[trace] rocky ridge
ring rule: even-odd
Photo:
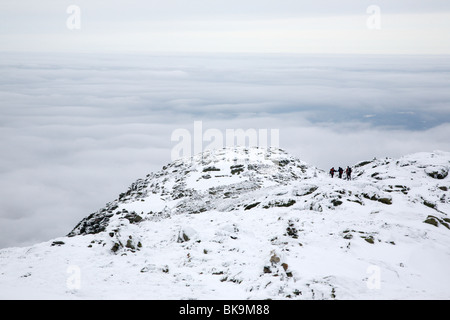
[[[327,173],[300,160],[277,148],[228,148],[208,151],[188,159],[177,160],[135,182],[115,200],[85,218],[66,236],[27,248],[4,249],[0,251],[0,283],[6,288],[26,288],[29,295],[35,292],[72,298],[227,299],[330,299],[373,298],[377,299],[450,298],[448,267],[450,263],[450,210],[449,181],[450,153],[441,151],[413,154],[397,159],[374,159],[353,165],[353,180],[332,179]],[[66,269],[72,266],[80,267],[81,286],[68,289]],[[46,289],[42,292],[42,279],[46,279]]]

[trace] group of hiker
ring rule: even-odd
[[[342,179],[344,171],[344,169],[340,167],[339,167],[337,171],[333,166],[330,170],[330,174],[333,179],[335,172],[338,172],[338,177]],[[351,177],[352,169],[348,166],[345,171],[347,180],[351,180]]]

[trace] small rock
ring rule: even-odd
[[[340,200],[334,199],[330,202],[332,202],[333,206],[338,206],[343,204],[344,203]]]
[[[438,225],[442,225],[444,226],[448,229],[450,229],[450,223],[449,225],[450,219],[447,218],[441,219],[440,219],[437,217],[431,215],[430,214],[424,222],[435,226],[436,227],[440,226]]]
[[[426,206],[430,207],[430,208],[434,209],[436,208],[436,204],[433,203],[428,201],[424,200],[423,204]]]
[[[187,242],[191,240],[197,233],[195,230],[189,227],[185,227],[181,230],[180,230],[178,235],[177,242],[180,243]]]
[[[367,242],[371,244],[374,244],[374,238],[371,236],[363,236],[362,238]]]
[[[127,240],[126,248],[128,248],[134,250],[135,248],[133,244],[133,241],[130,239]]]
[[[386,198],[380,198],[379,197],[378,202],[380,202],[384,204],[391,205],[392,203],[392,199]]]
[[[114,243],[113,248],[112,246],[111,251],[115,253],[120,249],[120,245],[118,243]]]
[[[441,180],[446,178],[447,177],[449,172],[449,168],[448,167],[440,166],[431,166],[426,168],[425,169],[425,173],[432,178]]]
[[[280,258],[275,254],[271,256],[270,261],[271,263],[276,264],[280,262]]]
[[[137,223],[141,221],[142,219],[142,217],[135,213],[130,213],[125,216],[125,218],[131,223]]]
[[[249,210],[259,205],[260,203],[261,202],[258,202],[250,204],[244,206],[244,210]]]

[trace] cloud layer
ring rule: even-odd
[[[171,132],[182,127],[193,133],[193,121],[202,121],[204,129],[213,128],[225,133],[225,129],[279,129],[281,147],[304,160],[325,169],[332,165],[347,165],[375,157],[395,157],[418,151],[450,150],[450,92],[450,59],[438,56],[362,56],[254,55],[246,54],[214,55],[199,54],[193,55],[36,54],[15,54],[1,53],[0,65],[2,76],[0,80],[0,147],[2,151],[0,164],[0,247],[26,245],[67,234],[80,219],[99,208],[125,190],[134,180],[160,168],[171,160]]]

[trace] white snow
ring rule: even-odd
[[[75,228],[70,237],[63,237],[24,248],[11,248],[0,250],[0,299],[334,299],[450,299],[450,219],[450,176],[440,179],[431,175],[435,167],[444,173],[450,166],[450,153],[440,151],[410,155],[397,159],[381,159],[353,166],[353,180],[332,179],[324,172],[290,156],[281,150],[235,148],[205,152],[192,158],[176,161],[132,185],[128,194],[124,194]],[[93,233],[102,223],[105,227],[102,232]],[[431,217],[434,224],[423,222]],[[142,220],[132,220],[137,214]]]

